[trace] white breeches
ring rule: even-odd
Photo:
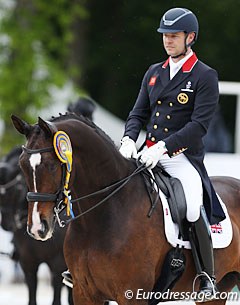
[[[184,191],[186,199],[187,209],[187,213],[186,217],[189,222],[194,222],[198,220],[200,216],[200,208],[203,203],[203,190],[201,178],[199,174],[184,154],[180,154],[176,156],[171,158],[166,154],[160,158],[160,162],[162,166],[167,173],[173,177],[177,178],[181,181]]]

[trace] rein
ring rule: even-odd
[[[103,199],[94,205],[90,208],[81,213],[73,218],[67,221],[66,224],[67,224],[73,221],[74,220],[79,218],[90,212],[105,202],[109,199],[115,194],[123,188],[130,180],[132,178],[146,169],[146,167],[143,163],[142,165],[138,166],[130,175],[113,184],[102,189],[93,193],[71,200],[72,203],[88,198],[92,197],[96,195],[101,194],[110,190],[114,187],[118,187],[115,189],[108,195]]]

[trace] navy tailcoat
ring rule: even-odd
[[[136,141],[142,128],[146,126],[146,140],[154,143],[163,140],[166,144],[169,156],[173,157],[183,152],[193,166],[197,169],[201,177],[203,185],[203,201],[210,224],[214,224],[224,219],[225,215],[220,204],[212,185],[203,162],[205,152],[202,138],[206,133],[217,106],[219,97],[218,80],[217,72],[199,60],[194,52],[193,54],[183,65],[171,81],[170,79],[169,58],[167,61],[155,64],[150,67],[144,76],[139,94],[135,104],[127,119],[125,127],[125,135]]]

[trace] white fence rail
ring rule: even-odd
[[[236,100],[236,106],[235,125],[235,145],[234,152],[236,153],[240,153],[240,82],[231,82],[221,81],[220,80],[219,85],[220,94],[227,95],[235,95],[237,99]]]

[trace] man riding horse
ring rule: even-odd
[[[144,76],[139,94],[135,104],[126,121],[124,136],[121,141],[120,153],[128,159],[137,157],[137,151],[135,143],[142,127],[146,124],[146,143],[140,154],[140,161],[152,170],[159,161],[165,171],[172,176],[177,178],[181,181],[185,194],[187,206],[187,213],[186,217],[190,224],[190,229],[195,236],[191,241],[193,247],[198,249],[198,259],[201,263],[200,292],[210,295],[207,300],[213,300],[216,290],[213,250],[211,236],[209,230],[209,224],[215,224],[223,220],[225,216],[209,178],[203,162],[204,156],[204,147],[202,139],[206,133],[210,122],[214,114],[219,99],[218,80],[217,72],[199,60],[192,50],[192,46],[197,39],[199,28],[197,18],[190,10],[183,8],[174,8],[167,11],[163,16],[160,22],[160,27],[156,30],[163,35],[163,44],[166,52],[169,56],[167,60],[150,66]]]

